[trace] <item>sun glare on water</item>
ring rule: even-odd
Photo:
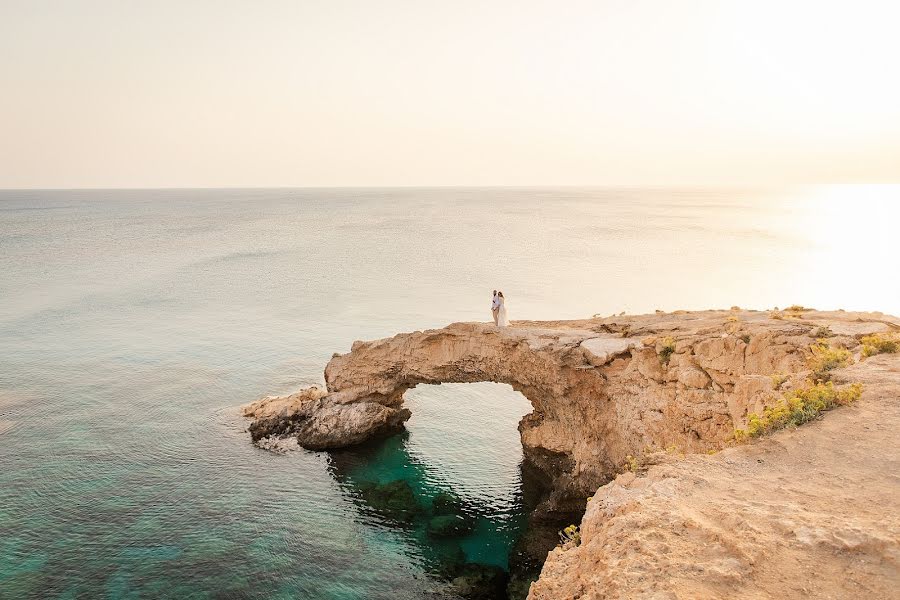
[[[811,187],[800,199],[802,218],[794,225],[797,235],[807,241],[810,249],[805,259],[797,267],[797,277],[806,283],[809,290],[823,299],[822,308],[843,308],[847,310],[879,310],[893,314],[900,314],[900,279],[895,259],[898,254],[897,235],[900,228],[900,185],[833,185]]]

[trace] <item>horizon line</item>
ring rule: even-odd
[[[142,187],[132,186],[38,187],[0,187],[0,191],[7,192],[50,191],[175,191],[228,190],[329,190],[352,189],[587,189],[591,188],[616,189],[669,189],[678,188],[701,189],[743,189],[794,188],[832,186],[899,186],[900,182],[876,182],[822,182],[794,183],[700,183],[640,184],[632,183],[610,184],[493,184],[481,185],[469,184],[423,185],[404,184],[392,185],[292,185],[218,186],[150,186]]]

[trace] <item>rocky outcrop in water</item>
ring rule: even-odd
[[[347,403],[335,402],[335,397],[318,387],[311,387],[286,397],[269,397],[242,407],[244,416],[253,419],[249,431],[254,442],[261,446],[272,445],[272,438],[295,438],[303,447],[316,450],[352,446],[381,435],[397,431],[412,414],[406,409],[388,406],[373,402],[359,402]]]

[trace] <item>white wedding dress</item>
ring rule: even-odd
[[[500,298],[500,304],[498,314],[498,326],[505,327],[509,325],[509,321],[507,315],[507,311],[505,305],[505,298]]]

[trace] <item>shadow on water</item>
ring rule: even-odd
[[[409,433],[405,431],[391,437],[350,449],[330,453],[329,470],[346,495],[353,499],[363,514],[400,532],[419,549],[427,572],[436,579],[447,582],[450,592],[469,599],[489,599],[526,598],[530,584],[539,574],[546,552],[556,546],[558,529],[564,524],[560,521],[538,523],[528,517],[547,492],[540,477],[531,475],[527,466],[520,465],[522,486],[516,490],[512,509],[499,511],[487,501],[478,501],[458,494],[447,481],[436,478],[423,462],[409,451]]]

